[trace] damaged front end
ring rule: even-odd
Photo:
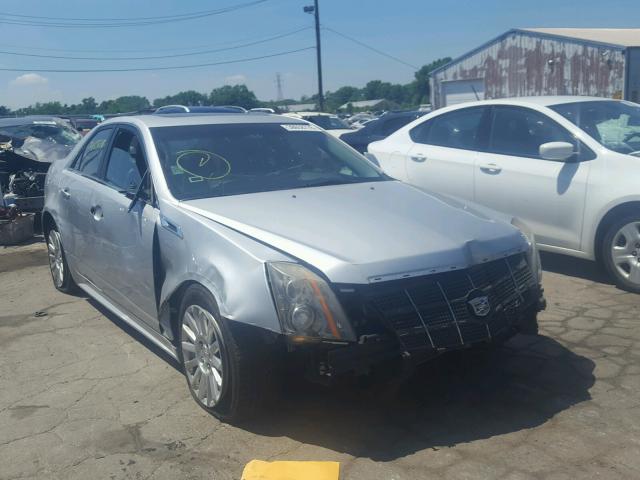
[[[0,204],[5,206],[16,205],[22,212],[38,212],[42,210],[44,202],[44,186],[46,174],[52,162],[63,158],[69,153],[82,137],[61,120],[53,118],[40,118],[34,119],[27,118],[5,119],[0,121]]]
[[[305,359],[308,377],[321,383],[327,383],[332,377],[347,374],[361,375],[394,365],[396,375],[409,372],[416,366],[446,352],[501,343],[519,332],[530,333],[532,319],[545,305],[542,289],[525,253],[518,253],[460,270],[410,278],[393,280],[367,285],[336,285],[336,293],[354,330],[357,340],[349,345],[330,345],[290,344],[290,350],[295,351]]]

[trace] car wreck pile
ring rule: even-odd
[[[0,218],[4,226],[3,232],[8,231],[7,222],[25,222],[23,213],[39,213],[43,206],[45,177],[51,163],[66,156],[82,137],[62,120],[55,117],[38,117],[11,118],[0,120],[0,206],[2,210]],[[22,233],[25,229],[19,229]],[[10,229],[15,232],[15,228]]]

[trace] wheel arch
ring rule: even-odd
[[[42,214],[42,230],[45,237],[45,239],[47,239],[48,233],[49,230],[57,225],[51,213],[45,210]]]
[[[628,201],[617,205],[609,209],[603,216],[598,224],[594,239],[594,251],[595,257],[598,262],[601,262],[602,243],[606,233],[607,228],[617,217],[631,213],[637,212],[640,217],[640,200],[634,200],[632,201]]]

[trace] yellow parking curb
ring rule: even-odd
[[[269,462],[258,460],[253,460],[245,466],[242,476],[242,480],[339,480],[339,462],[294,461],[281,461]]]

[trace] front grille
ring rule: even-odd
[[[511,327],[525,308],[535,301],[534,294],[536,283],[523,253],[473,266],[467,269],[415,278],[385,282],[368,286],[365,301],[381,315],[385,324],[395,331],[403,348],[409,352],[426,348],[445,349],[489,340]],[[470,294],[488,297],[491,309],[487,316],[480,317],[474,313],[468,302]]]

